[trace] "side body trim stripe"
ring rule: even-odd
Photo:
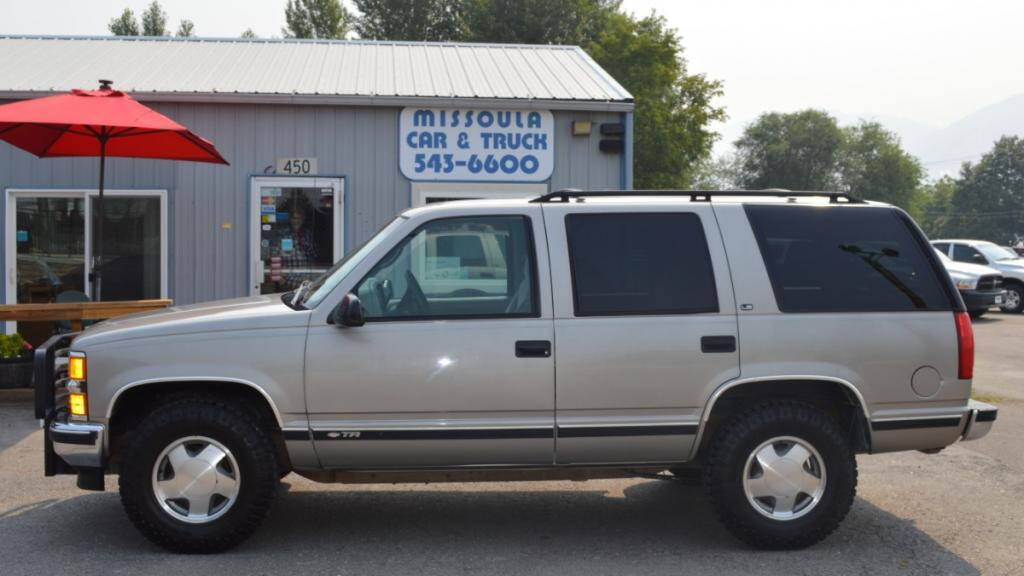
[[[330,429],[312,430],[313,438],[318,441],[349,440],[452,440],[475,439],[541,439],[554,437],[555,429],[550,427],[536,427],[532,428],[436,428],[410,429]],[[557,427],[557,433],[559,438],[575,438],[695,435],[699,429],[697,424],[677,425],[589,426]],[[307,440],[309,435],[304,431],[284,431],[286,440]]]
[[[961,416],[949,417],[925,418],[896,420],[872,421],[871,426],[873,431],[886,431],[912,429],[935,428],[955,427],[960,425],[961,421]]]

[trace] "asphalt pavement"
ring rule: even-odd
[[[220,574],[414,574],[418,576],[466,574],[556,574],[560,575],[637,574],[808,574],[983,574],[1024,576],[1024,332],[1024,317],[995,313],[977,322],[976,394],[999,405],[1001,411],[992,433],[980,441],[955,445],[938,454],[900,453],[858,457],[860,480],[855,507],[836,533],[816,546],[796,552],[764,552],[750,549],[731,538],[717,523],[700,487],[647,479],[594,481],[415,485],[320,485],[292,475],[285,478],[278,501],[258,534],[238,548],[220,555],[188,556],[167,553],[140,537],[121,510],[114,476],[108,477],[106,493],[78,491],[72,477],[42,477],[42,435],[18,394],[0,396],[0,575],[64,572],[78,575],[149,574],[173,575]]]

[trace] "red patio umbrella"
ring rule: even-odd
[[[106,157],[150,158],[228,164],[212,143],[165,116],[141,104],[125,93],[111,88],[112,81],[100,80],[100,89],[95,91],[73,89],[71,93],[22,101],[0,106],[0,139],[40,157],[100,157],[97,240],[94,252],[93,283],[93,298],[100,301],[102,257],[104,176]]]

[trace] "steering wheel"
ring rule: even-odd
[[[392,296],[391,284],[390,280],[384,279],[374,283],[373,289],[380,304],[382,314],[387,314],[387,308]]]
[[[395,311],[403,315],[420,316],[425,315],[429,313],[429,303],[423,292],[421,287],[413,274],[409,270],[405,270],[405,277],[407,284],[407,288]]]

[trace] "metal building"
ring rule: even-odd
[[[564,187],[629,188],[632,183],[632,96],[578,47],[436,43],[151,38],[0,36],[0,103],[95,86],[100,78],[212,140],[232,165],[226,167],[162,161],[112,159],[108,167],[104,299],[169,297],[182,304],[283,289],[324,269],[405,208],[443,199],[532,195]],[[0,232],[4,280],[2,297],[6,303],[51,301],[63,291],[87,291],[97,164],[94,159],[40,159],[0,143]]]

